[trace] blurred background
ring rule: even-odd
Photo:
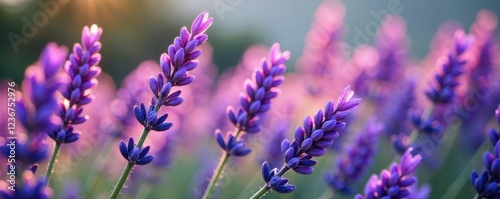
[[[96,137],[106,126],[102,110],[112,111],[116,91],[124,79],[131,84],[141,82],[147,87],[144,76],[157,73],[154,63],[146,63],[142,72],[126,77],[145,60],[157,60],[176,36],[182,26],[190,26],[192,19],[206,9],[215,20],[208,32],[210,45],[204,47],[203,63],[217,68],[199,72],[200,82],[210,82],[209,89],[204,90],[212,103],[203,103],[203,99],[187,100],[182,111],[174,112],[168,119],[176,123],[183,119],[188,122],[178,129],[172,129],[177,135],[177,144],[172,145],[172,155],[164,154],[172,164],[169,169],[154,171],[136,169],[123,198],[140,198],[145,191],[151,198],[189,198],[199,196],[199,189],[206,180],[220,153],[212,137],[213,128],[220,128],[225,125],[213,124],[213,115],[227,121],[223,113],[227,105],[237,104],[230,96],[236,98],[243,81],[268,51],[264,46],[253,46],[244,57],[244,53],[250,46],[261,44],[268,47],[279,41],[282,50],[290,50],[291,56],[287,70],[296,71],[306,44],[306,35],[312,26],[320,0],[303,1],[225,0],[174,0],[170,1],[150,0],[141,1],[125,0],[0,0],[0,25],[1,44],[0,51],[0,79],[10,79],[21,84],[25,68],[36,62],[44,46],[52,41],[70,48],[80,40],[82,27],[97,23],[103,30],[101,54],[103,58],[99,65],[107,75],[100,75],[100,87],[93,90],[100,103],[86,110],[91,117],[104,119],[93,122],[81,128]],[[344,61],[348,60],[358,46],[367,44],[376,46],[378,29],[385,16],[390,13],[400,15],[405,20],[409,47],[407,66],[413,66],[420,76],[431,77],[437,57],[433,53],[442,54],[442,49],[436,47],[439,39],[449,41],[454,40],[452,34],[437,34],[438,30],[444,30],[460,28],[469,31],[480,10],[487,9],[500,16],[500,3],[492,0],[479,1],[427,0],[412,1],[404,0],[372,1],[353,0],[345,2],[344,32],[342,39]],[[89,198],[106,198],[122,169],[124,162],[117,152],[117,140],[100,139],[94,143],[87,137],[76,147],[64,146],[60,158],[59,174],[52,186],[55,198],[78,193]],[[430,198],[440,198],[447,191],[457,192],[456,196],[466,196],[471,199],[474,193],[468,181],[469,171],[463,172],[463,166],[475,153],[476,145],[470,151],[452,141],[443,145],[449,155],[442,159],[438,168],[427,165],[418,173],[425,183],[430,183],[432,187]],[[247,158],[234,160],[223,179],[220,198],[246,198],[262,184],[259,168],[263,158],[258,156],[268,138],[265,133],[249,139],[250,147],[256,147],[258,151]],[[323,180],[323,173],[332,168],[332,161],[337,154],[329,154],[318,159],[317,171],[311,176],[303,176],[291,172],[287,174],[293,184],[300,188],[291,194],[283,195],[272,193],[267,198],[315,198],[326,195],[327,186]],[[271,117],[286,118],[290,107],[298,107],[286,128],[286,137],[291,137],[290,133],[306,114],[310,115],[324,104],[323,98],[317,99],[313,96],[306,96],[300,102],[309,106],[288,105],[288,100],[280,98],[278,109]],[[364,184],[370,173],[378,173],[392,161],[396,155],[388,138],[379,143],[380,150],[374,164],[359,182],[355,184],[356,192],[362,192]],[[365,107],[356,112],[356,120],[349,131],[361,131],[371,113],[364,112],[372,109]],[[354,77],[339,77],[333,96]],[[461,187],[450,189],[450,184],[462,174],[467,175]],[[428,80],[417,84],[417,99],[423,99],[422,88],[427,88]],[[287,93],[284,98],[297,99],[304,96],[299,91]],[[96,167],[100,168],[97,179],[89,179],[88,172]],[[186,89],[185,96],[194,97],[199,91],[195,85],[193,91]],[[167,141],[154,139],[149,144],[163,147]],[[296,90],[297,84],[291,83],[283,88],[286,92]],[[206,81],[202,78],[219,78],[223,84],[215,85],[214,81]],[[352,58],[355,62],[371,56],[369,49],[359,60]],[[480,158],[472,168],[482,169]],[[266,127],[266,131],[272,132],[282,127]],[[485,123],[493,116],[493,110],[489,111]],[[218,100],[215,115],[211,106]],[[83,155],[77,150],[91,148]],[[338,195],[334,198],[352,198],[352,195],[344,196]],[[141,185],[141,180],[153,182],[147,185]],[[297,76],[292,75],[286,79],[292,82]],[[41,163],[41,174],[45,169],[45,163]],[[134,182],[138,175],[146,178]],[[96,190],[93,194],[84,193],[89,190]],[[418,67],[427,68],[424,73]],[[196,130],[189,129],[190,125],[195,126]],[[131,128],[135,133],[136,138],[138,130]],[[193,119],[192,115],[203,117]],[[232,71],[237,64],[240,68]],[[491,121],[489,127],[496,126]],[[228,70],[226,75],[219,75]]]
[[[191,18],[204,10],[208,10],[214,18],[215,23],[210,31],[210,42],[214,48],[214,61],[219,68],[224,69],[236,65],[244,50],[254,43],[261,43],[269,46],[275,42],[280,42],[283,48],[292,51],[292,64],[302,52],[306,34],[311,25],[315,10],[321,1],[317,0],[307,1],[293,1],[279,0],[275,1],[215,0],[202,1],[198,0],[167,1],[153,0],[140,1],[126,0],[121,1],[111,0],[80,0],[76,1],[64,0],[42,0],[38,1],[24,0],[0,0],[0,31],[1,39],[0,58],[1,62],[0,78],[11,78],[19,82],[26,67],[36,61],[43,46],[51,41],[70,47],[79,39],[81,28],[86,25],[97,24],[105,30],[102,38],[103,48],[101,53],[104,57],[100,65],[107,72],[118,82],[142,61],[148,59],[156,60],[172,41],[181,26],[190,24]],[[486,8],[498,14],[500,10],[499,2],[493,1],[462,1],[458,2],[450,0],[436,1],[429,0],[413,1],[404,0],[376,1],[364,1],[357,0],[345,2],[346,9],[345,24],[348,28],[343,40],[352,47],[362,42],[373,43],[374,36],[367,35],[368,39],[355,39],[357,29],[365,32],[365,28],[376,33],[376,28],[372,24],[380,24],[382,14],[392,11],[404,17],[408,25],[408,34],[412,40],[411,51],[415,57],[424,57],[429,50],[429,43],[441,24],[446,21],[459,21],[466,30],[474,20],[478,11]],[[33,30],[29,29],[23,32],[23,26],[31,26]],[[39,26],[33,24],[36,19]]]

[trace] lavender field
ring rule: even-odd
[[[449,6],[456,14],[434,13],[439,4],[398,1],[380,2],[367,13],[360,12],[355,3],[332,0],[315,1],[299,10],[293,11],[293,3],[288,3],[275,12],[258,6],[275,6],[281,2],[248,2],[237,0],[203,2],[169,2],[65,1],[61,0],[21,1],[0,0],[3,38],[1,51],[0,88],[0,165],[0,198],[31,199],[58,198],[65,199],[96,198],[153,199],[212,198],[231,199],[286,198],[309,199],[353,198],[357,199],[500,198],[500,53],[498,25],[499,8],[487,3]],[[360,23],[354,22],[357,16],[370,15],[375,19]],[[411,15],[413,5],[416,10],[429,10],[418,17]],[[290,12],[298,18],[288,18]]]

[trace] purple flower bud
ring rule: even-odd
[[[405,198],[413,194],[408,188],[416,182],[416,178],[412,175],[421,160],[421,156],[417,155],[413,156],[411,153],[413,149],[409,148],[401,157],[399,165],[395,163],[391,166],[390,171],[384,169],[380,174],[380,178],[375,175],[372,176],[367,183],[365,189],[365,195],[358,194],[355,198]]]

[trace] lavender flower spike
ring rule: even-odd
[[[65,67],[66,73],[70,76],[70,81],[63,90],[62,93],[66,101],[60,103],[61,108],[59,116],[63,121],[63,123],[58,130],[47,133],[57,144],[66,143],[70,143],[75,141],[81,136],[74,132],[72,125],[80,124],[86,121],[87,117],[81,115],[83,111],[82,106],[91,102],[93,98],[89,90],[97,85],[97,81],[95,78],[100,74],[101,70],[97,65],[101,61],[101,56],[99,52],[101,45],[99,39],[102,34],[102,29],[95,24],[90,27],[85,26],[82,32],[82,44],[76,43],[73,47],[73,53],[70,55]]]
[[[250,149],[244,148],[244,141],[239,138],[241,132],[252,133],[256,133],[260,131],[260,124],[258,115],[267,112],[271,106],[271,99],[275,98],[278,95],[279,91],[276,87],[280,85],[284,80],[283,74],[286,68],[285,63],[290,57],[290,53],[287,51],[281,53],[279,44],[275,43],[270,50],[267,61],[263,60],[260,68],[254,72],[252,80],[248,79],[245,82],[244,86],[246,90],[246,93],[240,95],[241,108],[235,110],[230,105],[227,110],[230,121],[234,124],[237,129],[236,134],[228,133],[225,140],[221,131],[217,130],[215,133],[218,144],[227,154],[237,156],[244,156],[250,153]]]
[[[194,81],[194,76],[187,73],[196,68],[198,64],[197,58],[201,55],[201,50],[196,48],[207,41],[208,37],[204,32],[212,25],[213,19],[208,17],[208,13],[204,11],[193,21],[190,33],[186,27],[181,28],[180,34],[168,48],[168,52],[161,55],[160,60],[161,72],[156,77],[152,76],[149,79],[149,86],[154,95],[147,110],[143,103],[134,107],[134,113],[136,118],[144,128],[136,145],[132,138],[128,140],[130,144],[126,145],[122,140],[120,143],[120,151],[122,155],[128,162],[124,170],[111,194],[110,198],[116,199],[119,194],[130,174],[132,169],[136,165],[144,165],[149,163],[153,160],[153,155],[146,155],[149,151],[149,147],[141,148],[151,130],[160,131],[164,131],[170,129],[173,124],[169,122],[165,122],[168,116],[168,113],[158,117],[161,106],[176,106],[181,104],[184,100],[180,97],[181,91],[179,90],[171,92],[172,88],[176,86],[184,86],[189,84]]]
[[[493,153],[488,151],[484,154],[483,158],[484,164],[486,169],[480,175],[475,171],[472,172],[471,179],[472,184],[475,189],[477,193],[476,198],[495,198],[500,197],[500,186],[497,185],[500,183],[500,129],[496,130],[492,128],[489,132],[489,137],[491,142],[494,146]],[[495,118],[500,126],[500,104],[495,113]]]
[[[383,128],[381,124],[377,123],[373,120],[371,120],[364,131],[358,134],[353,144],[349,146],[342,158],[337,163],[337,170],[326,175],[325,179],[329,186],[339,192],[345,194],[351,194],[352,192],[351,184],[359,179],[364,174],[366,169],[371,165],[375,154],[379,136]]]
[[[382,170],[380,176],[372,175],[368,181],[365,187],[365,195],[358,194],[353,198],[358,199],[371,199],[392,198],[397,199],[410,197],[412,195],[410,187],[417,181],[417,177],[413,176],[413,172],[416,170],[422,159],[422,157],[418,154],[414,156],[411,154],[413,149],[409,148],[401,157],[399,164],[393,163],[389,170]]]
[[[226,109],[230,120],[237,128],[232,132],[228,132],[224,138],[221,131],[217,129],[215,133],[216,140],[218,144],[224,151],[217,167],[214,172],[202,198],[208,199],[226,163],[230,156],[244,156],[250,153],[251,149],[245,148],[245,143],[241,136],[244,133],[256,133],[260,131],[260,126],[259,115],[267,112],[270,108],[271,99],[275,98],[279,92],[277,88],[284,80],[283,74],[286,68],[285,63],[290,57],[289,51],[281,52],[279,43],[274,43],[270,49],[267,61],[263,59],[261,67],[254,71],[252,80],[246,79],[244,86],[247,93],[240,94],[240,99],[241,107],[235,110],[230,106]]]
[[[100,74],[101,69],[98,65],[101,59],[101,55],[99,52],[101,48],[101,44],[99,40],[103,30],[95,24],[90,27],[85,26],[82,31],[81,44],[77,43],[73,46],[73,51],[65,65],[65,70],[69,77],[69,81],[62,90],[62,94],[65,99],[60,104],[60,111],[58,115],[62,120],[62,123],[57,130],[47,132],[48,136],[56,142],[53,153],[49,162],[46,173],[46,182],[50,182],[49,181],[53,166],[61,144],[74,142],[79,139],[80,135],[73,131],[73,125],[84,123],[87,119],[87,116],[82,116],[83,106],[91,102],[93,98],[89,90],[97,85],[96,77]]]
[[[472,37],[467,37],[463,31],[459,30],[455,32],[455,48],[453,53],[449,52],[447,55],[448,61],[442,65],[442,74],[436,74],[435,78],[436,82],[426,94],[430,100],[437,104],[442,103],[448,103],[452,101],[455,95],[454,87],[458,86],[457,77],[463,73],[463,67],[466,62],[459,57],[467,50],[470,45],[472,41]]]
[[[300,174],[308,175],[314,171],[313,167],[317,162],[311,158],[322,156],[326,153],[326,149],[332,145],[334,141],[339,135],[339,131],[343,130],[346,126],[345,120],[349,114],[349,111],[360,104],[361,99],[357,98],[352,99],[354,92],[350,90],[350,87],[345,87],[337,101],[336,107],[332,101],[328,101],[324,110],[318,110],[313,119],[307,115],[304,121],[303,127],[298,127],[295,132],[295,139],[291,142],[287,139],[283,140],[281,147],[282,154],[284,158],[284,165],[278,170],[271,171],[266,161],[264,162],[262,168],[263,177],[266,184],[256,193],[250,198],[254,199],[262,197],[265,193],[271,189],[281,193],[287,193],[293,191],[295,186],[288,184],[288,179],[281,177],[290,169]]]
[[[25,83],[30,86],[22,92],[27,95],[34,109],[31,112],[29,101],[20,100],[16,102],[16,107],[20,121],[30,134],[39,133],[51,132],[58,127],[54,122],[52,117],[56,109],[58,109],[58,103],[55,97],[55,95],[61,84],[57,77],[57,73],[65,61],[67,54],[67,48],[63,46],[59,46],[55,43],[48,43],[44,48],[39,59],[39,69],[31,67],[28,68],[25,73]],[[42,72],[43,76],[36,74]]]

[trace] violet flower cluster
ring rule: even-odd
[[[472,38],[468,36],[461,30],[456,30],[454,36],[454,48],[452,52],[446,52],[445,63],[442,64],[442,71],[434,76],[435,83],[431,85],[430,90],[426,91],[426,95],[433,103],[425,117],[420,111],[415,111],[410,114],[410,121],[413,125],[418,133],[422,133],[428,136],[433,136],[432,141],[434,146],[438,144],[438,142],[442,136],[448,122],[444,115],[445,110],[456,100],[456,88],[459,84],[459,76],[464,73],[463,68],[466,63],[464,56],[472,41]],[[425,160],[431,155],[428,151],[423,154],[423,147],[419,141],[410,140],[404,135],[398,135],[393,137],[393,143],[399,153],[403,152],[412,145],[418,153],[422,154]]]
[[[120,147],[119,145],[121,155],[126,159],[132,164],[143,165],[148,164],[153,160],[154,156],[152,155],[147,155],[150,149],[150,146],[146,146],[142,150],[141,147],[136,147],[135,143],[132,137],[130,137],[127,145],[122,140],[120,143]]]
[[[49,153],[47,145],[43,142],[44,138],[40,135],[29,140],[27,141],[16,140],[14,146],[16,151],[15,155],[16,161],[11,164],[17,168],[23,168],[29,170],[33,173],[37,172],[38,167],[38,163],[39,163],[47,159]],[[7,143],[7,144],[0,146],[0,152],[2,156],[7,157],[11,155],[11,143]],[[21,169],[16,169],[19,171]]]
[[[97,85],[97,81],[95,78],[101,73],[101,68],[97,66],[101,59],[101,55],[99,52],[102,46],[99,40],[102,34],[102,29],[94,24],[90,28],[86,26],[82,31],[82,39],[81,43],[76,43],[73,47],[73,52],[70,56],[65,67],[65,70],[71,81],[66,84],[61,93],[66,100],[60,103],[60,111],[58,115],[63,121],[58,130],[47,132],[49,137],[59,144],[64,143],[72,143],[79,139],[80,135],[74,131],[73,125],[84,123],[87,119],[87,117],[82,115],[83,110],[83,106],[91,102],[93,98],[89,90]]]
[[[163,53],[160,58],[160,64],[162,72],[155,77],[151,76],[149,79],[149,86],[154,95],[147,110],[143,103],[134,107],[134,113],[136,118],[144,129],[137,143],[134,142],[133,138],[130,138],[127,146],[122,140],[120,143],[120,151],[122,155],[128,162],[117,184],[111,194],[110,198],[116,198],[127,180],[134,165],[144,165],[150,163],[154,157],[153,155],[147,155],[150,148],[149,146],[142,148],[147,136],[151,130],[160,131],[165,131],[172,127],[172,123],[166,121],[168,114],[164,114],[158,118],[159,111],[162,106],[179,106],[184,100],[180,97],[181,91],[179,90],[171,93],[171,89],[176,86],[184,86],[189,84],[194,81],[194,76],[187,74],[198,66],[198,62],[197,58],[201,55],[201,50],[196,48],[207,41],[208,37],[205,33],[212,24],[213,19],[208,17],[208,12],[202,12],[192,23],[190,32],[186,27],[181,28],[180,34],[168,48],[167,53]]]
[[[43,141],[45,132],[51,132],[57,127],[53,120],[54,113],[57,108],[57,101],[55,95],[61,84],[57,78],[57,74],[64,62],[67,54],[67,48],[58,45],[54,43],[49,43],[44,48],[40,56],[38,64],[30,67],[26,70],[26,78],[24,84],[26,84],[25,90],[23,90],[24,98],[16,102],[16,111],[17,117],[30,136],[23,140],[17,138],[15,144],[16,154],[16,162],[12,164],[20,168],[28,169],[35,173],[38,167],[37,163],[40,163],[48,157],[48,148]],[[5,157],[9,157],[10,153],[10,147],[8,142],[0,147],[1,152]]]
[[[181,91],[179,90],[172,92],[171,91],[174,86],[184,86],[189,84],[194,81],[194,76],[188,74],[188,72],[194,69],[198,66],[198,60],[196,60],[201,54],[201,50],[195,48],[207,41],[208,37],[205,32],[212,24],[213,19],[208,17],[208,13],[204,12],[193,21],[190,32],[185,26],[181,29],[180,34],[168,48],[167,53],[163,53],[160,58],[160,62],[162,73],[158,73],[157,77],[149,77],[149,86],[154,95],[147,110],[143,102],[138,106],[134,106],[134,113],[137,120],[146,130],[164,131],[170,129],[173,124],[169,122],[165,122],[169,114],[164,114],[158,117],[158,113],[161,106],[179,106],[184,100],[180,97]],[[120,150],[123,156],[129,163],[134,164],[142,165],[150,163],[154,156],[146,155],[149,151],[149,145],[142,149],[141,148],[145,138],[141,138],[140,143],[135,144],[134,140],[130,137],[127,148],[123,141],[120,142]],[[145,158],[142,162],[142,158]]]
[[[33,176],[33,174],[25,174],[21,184],[15,187],[15,191],[7,190],[0,190],[0,198],[5,199],[47,199],[52,198],[52,193],[51,189],[47,187],[44,179],[42,178],[38,179]]]
[[[492,128],[489,132],[489,138],[491,142],[494,147],[492,152],[488,151],[484,153],[483,160],[485,168],[481,174],[479,174],[475,171],[472,172],[471,177],[471,182],[477,193],[476,198],[496,198],[500,197],[500,185],[499,187],[500,179],[500,129],[496,130]],[[498,125],[500,125],[500,104],[495,113],[495,117]]]
[[[373,47],[368,45],[358,46],[352,57],[344,57],[351,47],[341,40],[347,30],[343,24],[346,9],[340,1],[326,0],[319,5],[312,27],[307,36],[303,54],[297,61],[297,71],[285,73],[291,52],[282,52],[277,42],[268,51],[265,47],[251,48],[239,69],[229,70],[220,75],[216,94],[212,83],[216,76],[208,56],[202,58],[202,45],[208,41],[207,31],[214,21],[204,11],[194,19],[190,28],[183,27],[158,61],[149,61],[128,76],[117,92],[110,74],[100,73],[102,29],[95,25],[83,29],[80,43],[75,44],[69,57],[66,48],[50,43],[44,49],[38,61],[26,70],[21,92],[8,90],[17,96],[15,116],[0,113],[0,127],[16,124],[19,134],[14,144],[7,136],[1,135],[0,158],[7,161],[8,180],[0,180],[0,198],[81,198],[100,198],[109,191],[105,188],[114,187],[109,198],[114,199],[126,194],[128,198],[168,197],[177,198],[190,197],[179,187],[194,190],[197,198],[210,199],[215,197],[232,198],[252,194],[251,199],[261,198],[269,192],[288,193],[295,192],[293,197],[314,198],[316,190],[323,189],[318,198],[331,198],[332,192],[352,196],[356,199],[422,199],[440,196],[444,183],[451,183],[443,198],[453,198],[458,194],[476,194],[475,198],[500,198],[500,129],[492,128],[487,135],[494,146],[490,151],[479,150],[472,156],[461,151],[463,147],[454,139],[466,139],[458,131],[468,133],[478,141],[484,141],[483,130],[492,117],[484,112],[496,105],[495,125],[500,125],[500,90],[495,85],[499,72],[495,58],[499,51],[495,35],[498,21],[493,13],[483,11],[471,29],[474,41],[456,26],[439,38],[440,47],[432,46],[431,62],[451,44],[452,50],[445,52],[437,64],[438,69],[422,99],[415,92],[422,92],[417,80],[421,67],[412,67],[405,22],[401,17],[388,15],[382,20]],[[327,187],[299,179],[290,179],[284,176],[289,170],[307,176],[314,172],[318,157],[328,158],[327,152],[334,144],[345,148],[335,152],[335,167],[323,176]],[[357,190],[356,184],[372,166],[375,159],[393,158],[394,153],[379,150],[377,145],[389,143],[388,136],[401,158],[377,174],[372,174],[363,190]],[[352,85],[344,88],[336,102],[331,100],[311,117],[307,116],[293,132],[293,139],[287,139],[290,127],[297,118],[295,114],[309,111],[320,101],[339,91],[347,81]],[[419,163],[440,155],[445,165],[437,171],[429,170],[416,174]],[[250,79],[246,79],[239,97],[238,107],[226,106],[231,99],[227,93],[241,90],[235,87],[250,73],[250,66],[257,66]],[[204,136],[215,140],[223,152],[216,167],[210,159],[211,155]],[[56,142],[44,176],[35,177],[36,172],[49,155],[48,136]],[[227,117],[234,131],[224,132],[218,129],[213,134],[203,134],[222,123],[218,113]],[[464,188],[468,173],[482,154],[484,167],[482,172],[472,171],[471,186]],[[430,186],[418,187],[418,181],[438,184],[436,193],[430,196]],[[232,156],[249,156],[252,150],[259,152],[253,160],[231,159]],[[277,121],[271,114],[278,110],[288,112],[285,119]],[[250,188],[260,174],[265,182],[256,190]],[[248,174],[258,170],[247,163],[263,162],[253,180]],[[476,95],[478,106],[471,108],[466,95]],[[193,83],[195,76],[205,78],[193,89],[183,87]],[[425,113],[417,108],[428,98],[431,106]],[[348,137],[347,123],[362,132]],[[94,100],[93,94],[114,92],[105,99]],[[78,141],[78,145],[66,146],[64,153],[58,154],[61,145]],[[89,127],[79,127],[91,133],[79,134],[75,126],[83,123]],[[255,139],[257,145],[250,150],[245,139]],[[203,150],[201,160],[195,160],[192,151]],[[164,132],[160,137],[147,138],[151,131]],[[460,171],[448,168],[468,160]],[[95,115],[88,113],[91,102],[98,107]],[[72,177],[80,178],[88,179],[84,182],[70,183]],[[186,177],[195,179],[193,185],[186,185]],[[51,173],[63,178],[50,182]],[[361,34],[354,39],[373,40]],[[167,167],[172,164],[174,173],[166,173]],[[173,149],[182,160],[174,161]],[[358,97],[368,98],[369,103],[362,103]],[[118,182],[108,180],[112,176],[119,176]],[[267,55],[259,64],[251,62],[260,58]],[[117,166],[125,166],[122,172],[116,172]],[[229,193],[218,192],[217,188],[225,188]],[[93,161],[93,167],[86,167],[89,159]],[[12,123],[4,114],[17,119]],[[100,90],[95,89],[100,75]],[[90,171],[88,176],[82,175],[81,171]],[[220,105],[227,110],[217,112]],[[8,179],[15,177],[15,186]],[[360,112],[350,115],[358,107]],[[491,146],[487,142],[481,149]],[[462,121],[452,123],[457,117]],[[186,171],[198,169],[198,173]],[[52,191],[51,186],[60,190]]]
[[[216,130],[215,134],[217,142],[222,149],[229,155],[240,156],[244,156],[250,153],[251,149],[245,148],[245,142],[239,137],[241,132],[250,133],[255,133],[259,132],[261,128],[260,126],[259,115],[268,111],[271,107],[271,99],[275,98],[280,91],[276,89],[284,80],[283,74],[286,68],[284,64],[289,59],[290,55],[288,51],[282,52],[281,53],[279,44],[274,44],[269,51],[268,60],[263,60],[260,68],[254,72],[252,80],[248,79],[245,81],[244,88],[246,89],[246,93],[242,93],[239,98],[241,107],[236,110],[230,106],[226,109],[230,120],[237,129],[236,134],[231,133],[227,133],[225,139],[220,130]]]
[[[338,160],[336,170],[325,175],[325,180],[331,188],[343,194],[349,194],[353,193],[352,183],[353,183],[360,179],[365,172],[372,164],[376,151],[379,136],[383,128],[382,124],[376,123],[372,120],[367,125],[365,130],[357,134],[357,135],[353,142],[346,150],[342,157]]]
[[[38,68],[34,68],[32,67],[26,70],[26,80],[28,90],[24,92],[27,96],[32,104],[33,109],[29,109],[31,105],[24,101],[18,101],[16,104],[16,110],[19,119],[28,132],[32,133],[39,132],[52,132],[57,126],[52,119],[53,114],[57,108],[57,101],[55,95],[57,91],[61,86],[61,82],[57,78],[58,72],[65,61],[67,53],[67,48],[62,46],[61,47],[54,43],[49,43],[44,48],[40,56],[39,61]],[[40,72],[44,75],[36,75]]]
[[[322,156],[326,153],[326,149],[332,145],[334,141],[339,135],[339,131],[343,130],[346,126],[345,120],[349,114],[349,110],[359,105],[361,99],[357,98],[353,98],[354,92],[347,86],[340,95],[335,106],[333,101],[328,101],[324,110],[318,110],[314,116],[314,119],[308,116],[304,120],[303,127],[298,127],[295,131],[295,140],[290,142],[288,139],[283,140],[281,147],[282,154],[284,158],[284,164],[281,169],[275,168],[271,170],[267,162],[264,162],[261,169],[265,184],[258,193],[262,192],[266,192],[271,189],[281,193],[287,193],[294,190],[295,186],[288,184],[288,179],[281,177],[290,169],[300,174],[308,175],[314,171],[313,167],[317,162],[311,158]]]
[[[451,102],[455,96],[455,89],[459,84],[457,78],[459,75],[463,74],[463,67],[466,62],[460,57],[467,49],[472,41],[471,38],[467,38],[463,31],[457,31],[455,34],[455,48],[453,52],[448,52],[446,56],[447,56],[447,62],[442,64],[442,72],[435,75],[435,85],[432,85],[430,89],[425,93],[431,101],[437,104],[445,104]]]
[[[375,175],[376,174],[372,175],[365,186],[364,195],[358,194],[353,198],[358,199],[373,199],[392,198],[397,199],[410,197],[412,193],[409,188],[416,183],[417,179],[413,174],[423,158],[418,154],[414,156],[412,154],[412,148],[409,148],[401,157],[399,164],[393,163],[389,170],[382,170],[379,176]]]

